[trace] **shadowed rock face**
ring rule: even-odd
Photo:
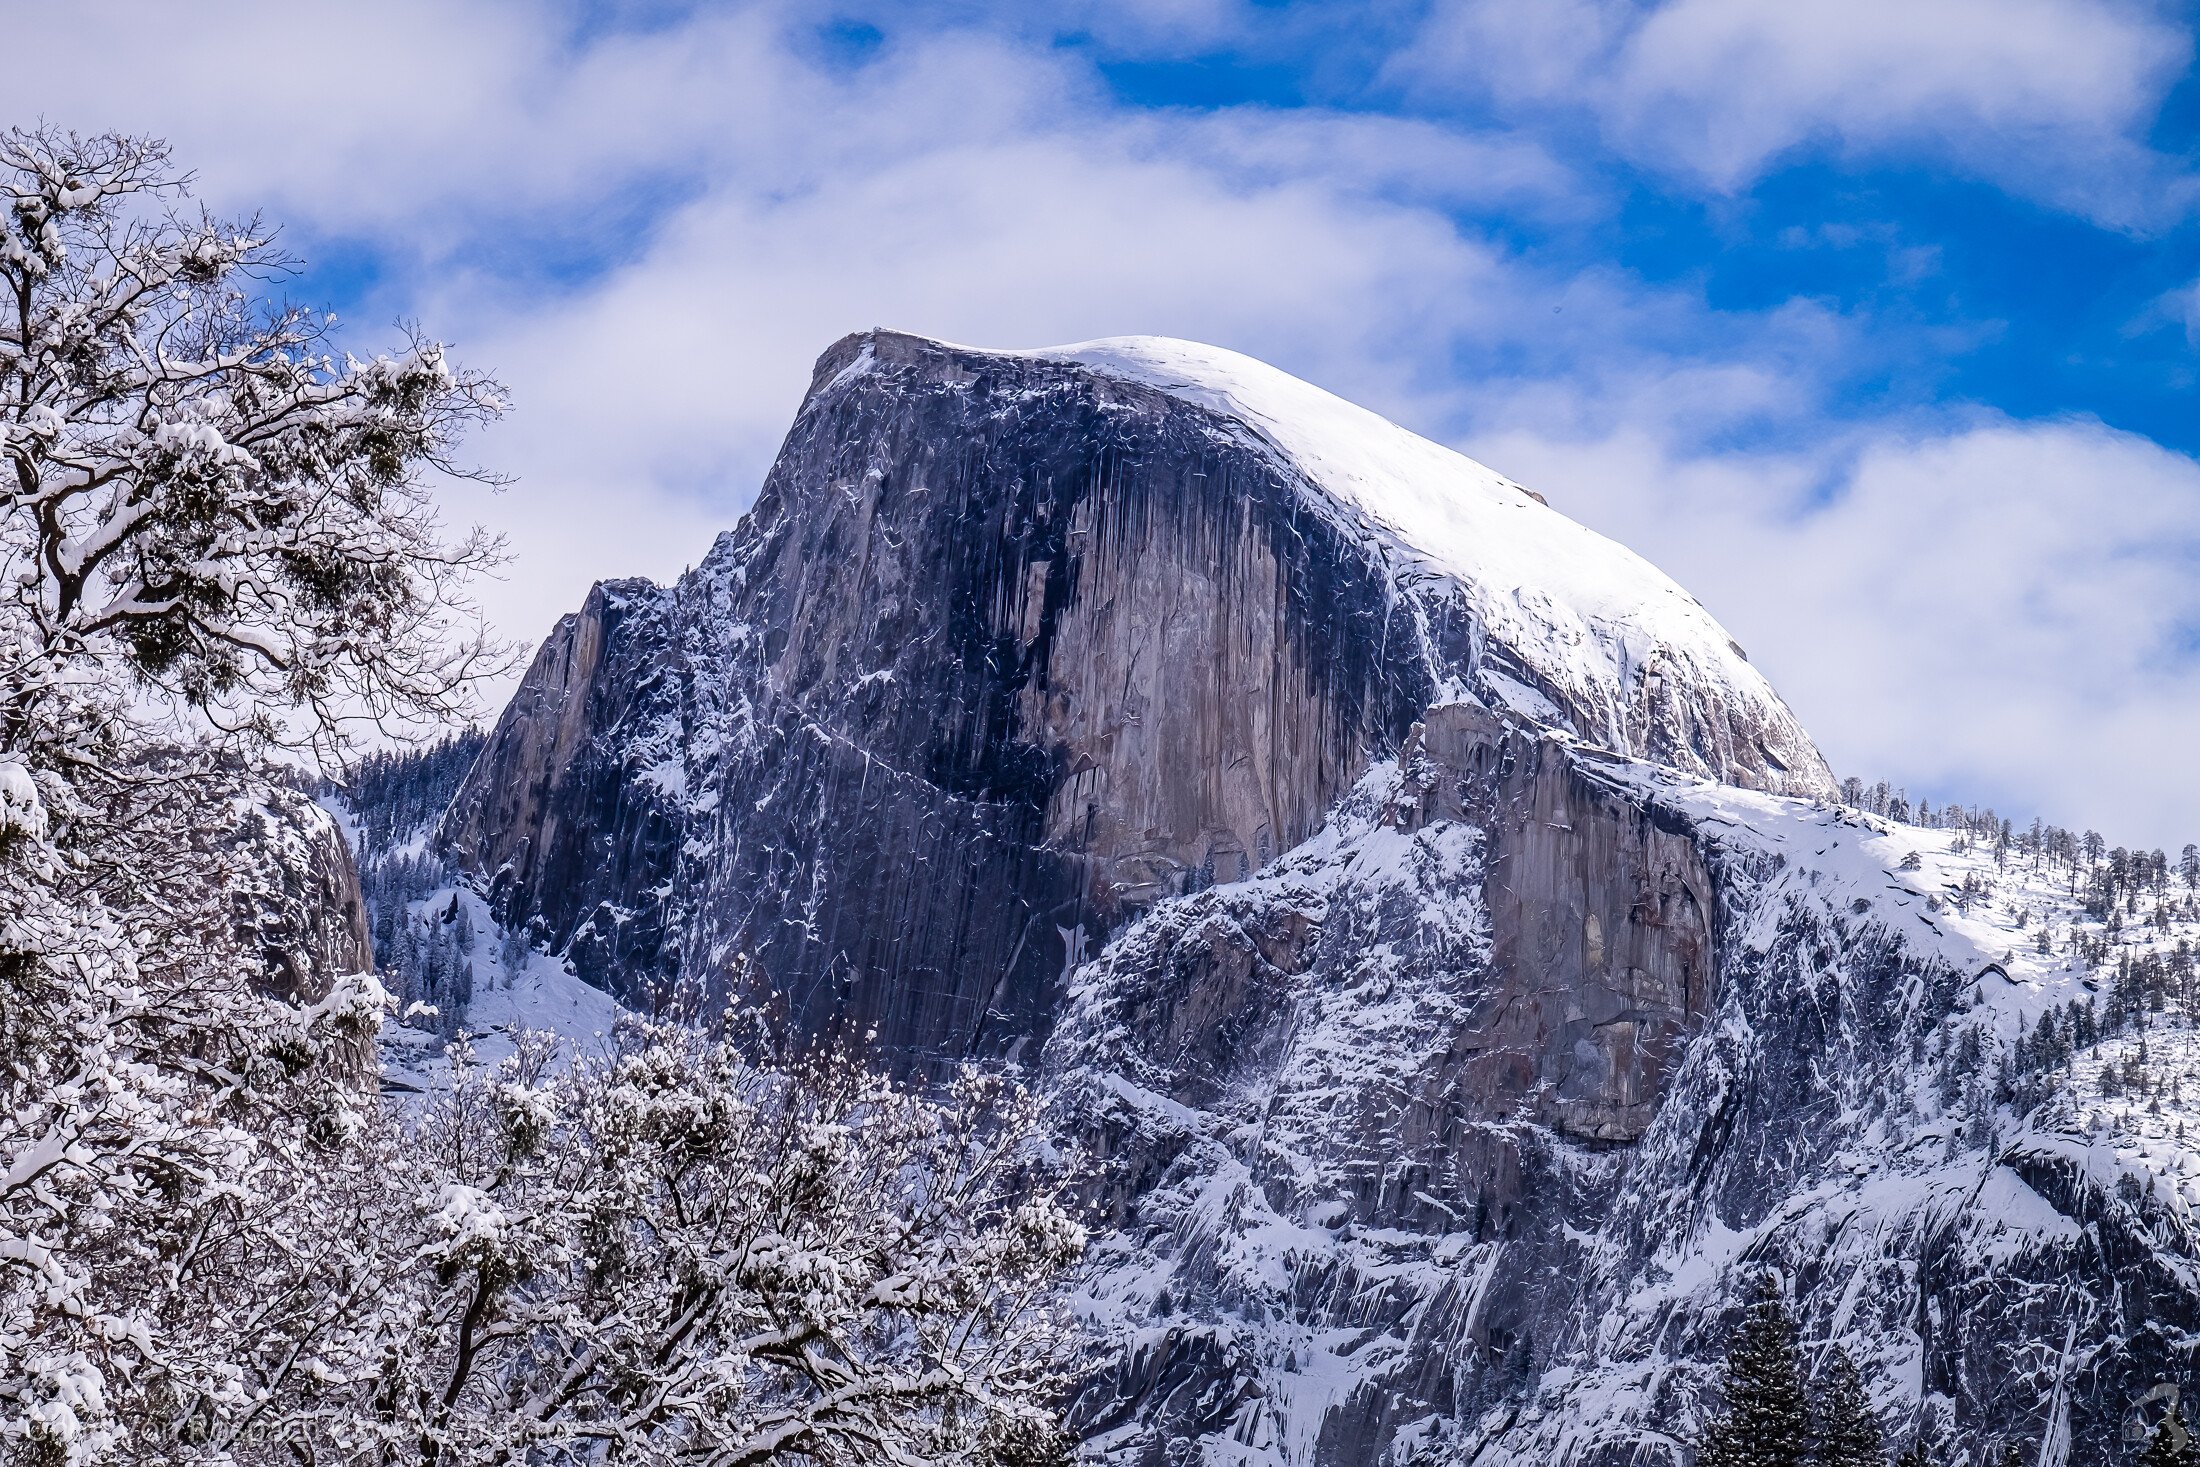
[[[872,1029],[888,1052],[933,1060],[1009,1051],[1047,1031],[1064,971],[1155,900],[1244,875],[1306,839],[1377,753],[1395,751],[1440,685],[1535,682],[1535,654],[1491,640],[1463,599],[1325,500],[1287,460],[1242,424],[1153,388],[1077,366],[870,333],[829,350],[753,513],[675,587],[609,582],[549,637],[442,829],[443,840],[496,883],[507,915],[532,922],[592,979],[629,995],[682,978],[720,986],[741,954],[805,1030]],[[1675,689],[1652,674],[1601,702],[1691,710],[1665,744],[1702,744],[1702,710],[1723,707],[1719,688]],[[1787,759],[1757,766],[1775,783],[1822,760],[1785,726],[1734,743],[1736,760],[1777,744]],[[1629,1007],[1597,1020],[1596,1064],[1625,1047]]]
[[[1581,1238],[1611,1203],[1619,1150],[1642,1136],[1713,993],[1716,881],[1688,824],[1598,775],[1561,746],[1471,704],[1439,706],[1339,809],[1324,834],[1249,881],[1176,901],[1137,925],[1086,971],[1045,1057],[1051,1084],[1110,1165],[1101,1198],[1124,1260],[1097,1292],[1145,1326],[1079,1396],[1078,1425],[1125,1458],[1164,1463],[1168,1441],[1219,1432],[1285,1460],[1376,1461],[1418,1417],[1474,1413],[1527,1388],[1572,1309]],[[1351,1379],[1353,1390],[1322,1396],[1313,1380],[1327,1372]],[[1255,1332],[1216,1323],[1231,1316],[1275,1321]]]
[[[239,935],[248,952],[258,953],[267,984],[274,990],[309,1003],[327,995],[337,977],[374,971],[367,911],[351,849],[333,820],[300,793],[270,786],[261,805],[247,815],[237,837],[252,890],[239,892]]]

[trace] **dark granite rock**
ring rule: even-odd
[[[1394,752],[1445,681],[1536,680],[1536,653],[1499,643],[1425,570],[1410,574],[1242,425],[1155,389],[1077,367],[869,332],[829,350],[755,509],[677,586],[606,583],[548,639],[443,826],[442,839],[495,884],[502,911],[569,953],[589,978],[633,998],[683,979],[721,990],[746,960],[803,1031],[874,1032],[884,1051],[911,1061],[1013,1053],[1048,1031],[1065,971],[1153,902],[1251,871],[1306,839],[1377,753]],[[1726,741],[1735,777],[1788,781],[1791,766],[1824,767],[1792,722]],[[1702,710],[1725,707],[1720,688],[1679,689],[1646,679],[1638,722],[1689,710],[1662,742],[1680,750],[1703,743]],[[1771,744],[1785,762],[1747,764]]]

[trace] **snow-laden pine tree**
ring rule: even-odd
[[[1836,1344],[1830,1351],[1812,1398],[1813,1435],[1812,1456],[1817,1467],[1885,1467],[1886,1459],[1883,1429],[1872,1409],[1857,1368],[1845,1349]]]
[[[1768,1273],[1757,1280],[1750,1305],[1732,1340],[1720,1389],[1724,1410],[1707,1424],[1698,1452],[1699,1467],[1802,1467],[1811,1457],[1812,1415],[1805,1389],[1794,1326],[1775,1281]]]

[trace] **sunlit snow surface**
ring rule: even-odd
[[[1664,659],[1688,663],[1693,681],[1725,688],[1737,702],[1765,710],[1765,721],[1786,720],[1785,707],[1728,634],[1692,596],[1633,551],[1574,522],[1484,465],[1396,425],[1374,413],[1250,357],[1199,343],[1157,337],[1121,337],[1023,353],[1139,382],[1243,423],[1299,469],[1337,507],[1356,514],[1355,534],[1377,533],[1401,572],[1443,579],[1469,599],[1483,627],[1588,706],[1602,708],[1625,753],[1629,706],[1638,677]],[[1551,711],[1534,691],[1514,683],[1501,689],[1522,713],[1547,722]]]
[[[530,1030],[558,1035],[565,1041],[567,1053],[591,1051],[611,1034],[621,1008],[611,996],[583,982],[557,957],[530,951],[509,966],[500,952],[501,937],[485,902],[468,887],[444,887],[411,904],[414,913],[445,911],[454,896],[469,910],[473,929],[473,996],[463,1023],[478,1064],[493,1065],[512,1055],[517,1034]],[[399,1092],[438,1089],[450,1083],[451,1065],[440,1035],[392,1016],[384,1025],[381,1042],[385,1086]]]

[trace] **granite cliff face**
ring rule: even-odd
[[[682,976],[712,985],[746,954],[806,1028],[878,1029],[888,1050],[917,1057],[1002,1053],[1046,1033],[1065,971],[1155,901],[1250,873],[1318,830],[1330,806],[1441,697],[1464,692],[1584,739],[1754,787],[1830,793],[1824,762],[1785,708],[1703,611],[1649,567],[1453,454],[1498,549],[1536,533],[1594,565],[1621,614],[1585,617],[1539,565],[1499,562],[1500,585],[1410,547],[1363,486],[1323,481],[1324,461],[1127,359],[983,353],[874,332],[829,350],[754,511],[676,586],[607,583],[550,636],[443,828],[444,841],[497,883],[497,900],[598,981],[627,993]],[[1441,455],[1367,414],[1368,425]]]
[[[1686,1464],[1748,1281],[1771,1269],[1793,1297],[1814,1361],[1838,1342],[1861,1363],[1891,1437],[1951,1460],[1985,1462],[2016,1441],[2030,1462],[2109,1457],[2154,1383],[2184,1378],[2200,1302],[2190,1184],[2100,1083],[2101,1061],[2041,1104],[2013,1103],[1990,1079],[1998,1038],[2087,983],[2062,963],[2000,949],[1991,917],[1960,917],[1934,895],[1984,867],[1925,835],[1847,812],[1686,780],[1457,705],[1436,707],[1397,761],[1378,761],[1320,835],[1251,879],[1167,903],[1081,970],[1042,1071],[1077,1134],[1107,1163],[1096,1203],[1108,1224],[1083,1304],[1112,1346],[1077,1398],[1075,1418],[1094,1455],[1120,1462]]]
[[[799,1031],[870,1033],[889,1064],[1016,1060],[1059,1101],[1065,1134],[1105,1161],[1092,1201],[1108,1224],[1081,1304],[1107,1343],[1075,1405],[1092,1454],[1130,1463],[1681,1462],[1747,1277],[1771,1267],[1795,1296],[1815,1350],[1839,1339],[1857,1354],[1896,1436],[1971,1455],[2021,1435],[2049,1462],[2108,1447],[2132,1393],[2173,1367],[2200,1324],[2200,1261],[2181,1183],[2078,1083],[2048,1104],[2019,1104],[1993,1058],[2089,977],[2018,936],[2029,920],[2079,920],[2050,878],[2020,878],[1948,839],[1844,812],[1810,739],[1715,621],[1661,574],[1491,472],[1252,361],[1188,344],[1134,339],[1030,353],[981,352],[875,331],[829,350],[753,512],[677,584],[604,583],[550,636],[439,829],[499,915],[632,1000],[679,982],[779,1005]],[[1999,883],[2007,903],[1944,906],[1958,877]]]

